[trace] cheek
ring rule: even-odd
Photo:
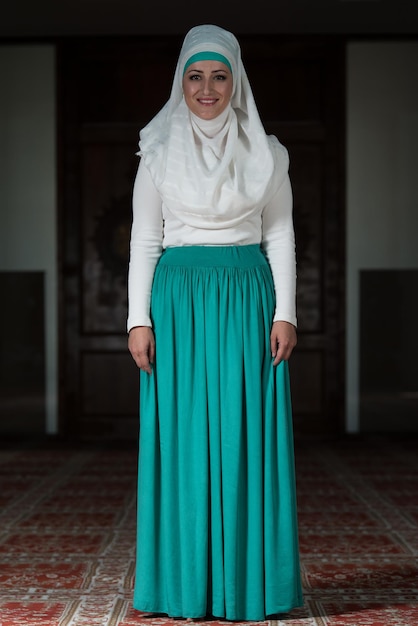
[[[225,99],[230,100],[232,96],[233,88],[232,83],[228,83],[223,86],[222,92],[225,98]]]
[[[193,83],[192,85],[189,80],[188,82],[183,81],[183,91],[184,97],[186,101],[192,97],[194,91],[193,87]]]

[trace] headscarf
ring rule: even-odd
[[[139,151],[166,206],[175,216],[189,226],[210,229],[233,227],[245,220],[257,210],[262,202],[266,202],[282,182],[288,170],[288,153],[275,137],[267,135],[261,122],[247,75],[242,62],[239,43],[233,34],[217,26],[211,25],[201,25],[191,29],[184,39],[175,71],[173,83],[169,100],[160,111],[140,133]],[[182,81],[185,64],[194,54],[209,51],[223,55],[232,67],[233,91],[230,104],[221,115],[213,120],[202,120],[190,112],[183,97]]]

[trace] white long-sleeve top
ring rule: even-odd
[[[197,228],[184,224],[164,205],[145,164],[141,161],[138,168],[133,191],[133,220],[131,233],[128,284],[128,294],[129,308],[127,326],[128,331],[137,326],[152,326],[150,315],[151,290],[155,267],[164,248],[176,246],[199,245],[217,246],[261,244],[266,253],[272,272],[276,295],[276,308],[273,321],[284,320],[296,326],[296,276],[295,243],[292,213],[292,191],[288,174],[276,193],[266,205],[261,207],[245,221],[234,227],[211,229]]]

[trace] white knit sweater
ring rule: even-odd
[[[294,232],[292,214],[292,191],[288,175],[267,205],[258,207],[247,220],[234,227],[211,229],[191,227],[182,222],[165,207],[144,163],[141,160],[135,181],[133,195],[133,220],[131,236],[128,288],[129,309],[127,325],[128,331],[135,326],[152,326],[150,315],[150,304],[152,283],[155,267],[164,248],[175,246],[200,245],[215,246],[261,244],[267,255],[272,271],[276,295],[276,309],[273,321],[284,320],[296,325],[296,268]]]

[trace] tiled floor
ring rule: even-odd
[[[135,448],[109,450],[46,445],[38,448],[14,448],[0,451],[0,626],[161,626],[173,622],[162,616],[140,614],[131,608],[134,561],[136,461]],[[326,442],[296,442],[300,540],[305,600],[304,607],[272,621],[272,626],[418,626],[418,438],[412,437],[375,436]]]

